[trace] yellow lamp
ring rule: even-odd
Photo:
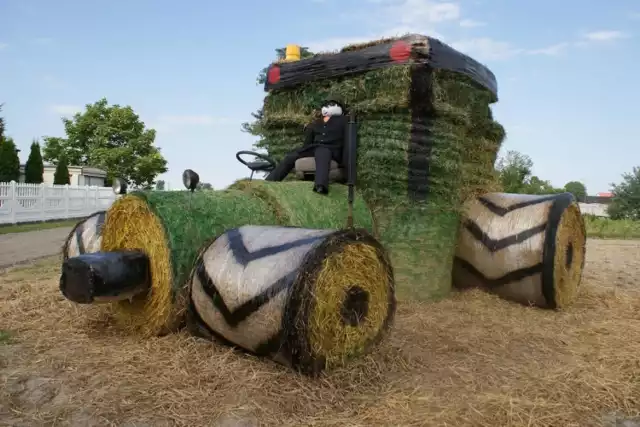
[[[301,49],[299,45],[291,44],[290,44],[286,46],[285,56],[285,60],[288,61],[299,61],[301,58]]]

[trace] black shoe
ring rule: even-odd
[[[313,190],[315,192],[319,194],[327,195],[329,191],[328,187],[321,185],[314,185]]]

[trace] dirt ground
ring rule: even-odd
[[[590,240],[581,296],[575,305],[563,313],[519,306],[477,291],[455,294],[448,300],[430,304],[400,303],[393,332],[371,355],[313,381],[272,363],[234,352],[226,347],[191,337],[184,333],[148,340],[121,334],[100,307],[78,307],[63,299],[57,288],[58,259],[42,261],[28,268],[22,267],[0,272],[0,425],[5,426],[273,426],[599,426],[639,426],[630,420],[640,414],[640,241]]]

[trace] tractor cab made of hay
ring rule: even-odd
[[[65,242],[60,288],[65,298],[80,304],[107,303],[116,320],[126,329],[147,335],[161,335],[186,325],[193,334],[223,342],[314,375],[365,353],[381,338],[393,320],[396,298],[427,301],[446,296],[451,290],[477,286],[510,301],[552,309],[567,307],[575,300],[584,265],[585,229],[578,205],[570,193],[542,196],[500,193],[494,163],[506,131],[493,118],[490,105],[497,101],[497,85],[491,70],[430,36],[412,35],[343,48],[341,52],[275,63],[269,67],[261,126],[265,136],[257,145],[268,153],[240,152],[235,156],[253,172],[269,172],[284,155],[302,144],[302,127],[311,121],[319,102],[330,93],[342,96],[350,110],[348,156],[340,171],[348,185],[334,185],[327,196],[311,192],[307,181],[315,171],[295,164],[295,179],[282,181],[242,180],[221,191],[197,191],[198,174],[188,169],[182,177],[187,191],[136,191],[126,194],[125,184],[116,179],[113,190],[121,195],[106,212],[99,212],[78,223]],[[243,154],[257,154],[258,161],[244,160]]]

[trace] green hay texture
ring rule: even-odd
[[[327,197],[312,192],[310,183],[300,182],[270,183],[255,181],[250,183],[240,181],[229,189],[220,191],[198,191],[192,194],[185,191],[165,192],[161,191],[139,192],[131,193],[137,196],[143,198],[163,223],[167,237],[172,259],[174,292],[179,290],[186,281],[199,252],[207,242],[229,229],[246,225],[286,225],[310,228],[342,228],[346,225],[347,211],[347,199],[346,188],[339,189]],[[355,222],[358,226],[373,232],[372,216],[361,196],[355,200],[354,211]]]
[[[277,223],[275,212],[262,200],[240,191],[224,190],[222,191],[199,191],[192,194],[186,191],[153,191],[131,193],[144,199],[163,224],[171,253],[173,276],[172,286],[175,294],[182,289],[187,280],[199,252],[207,242],[229,229],[248,224],[257,225],[272,225]]]
[[[495,102],[494,95],[465,76],[444,70],[431,70],[431,93],[433,114],[424,124],[422,137],[430,147],[428,195],[425,200],[413,200],[407,189],[409,148],[412,123],[410,103],[411,85],[411,65],[402,64],[355,75],[304,84],[291,89],[271,91],[265,98],[263,119],[260,124],[265,136],[257,145],[279,160],[289,151],[301,145],[303,138],[303,126],[312,120],[326,94],[337,94],[346,102],[348,109],[358,115],[358,189],[373,211],[382,241],[389,249],[397,277],[398,297],[425,300],[447,295],[451,287],[451,272],[462,201],[473,195],[498,190],[494,162],[504,136],[504,128],[491,117],[490,103]],[[336,191],[339,185],[332,185],[332,191]]]
[[[300,181],[275,182],[242,180],[235,183],[230,188],[244,191],[262,200],[269,205],[277,217],[278,224],[308,228],[331,229],[340,229],[346,226],[348,213],[347,190],[346,186],[335,186],[328,196],[320,195],[312,191],[312,183]],[[375,235],[376,231],[374,226],[372,214],[361,195],[356,195],[353,212],[354,223],[357,227],[365,229]]]

